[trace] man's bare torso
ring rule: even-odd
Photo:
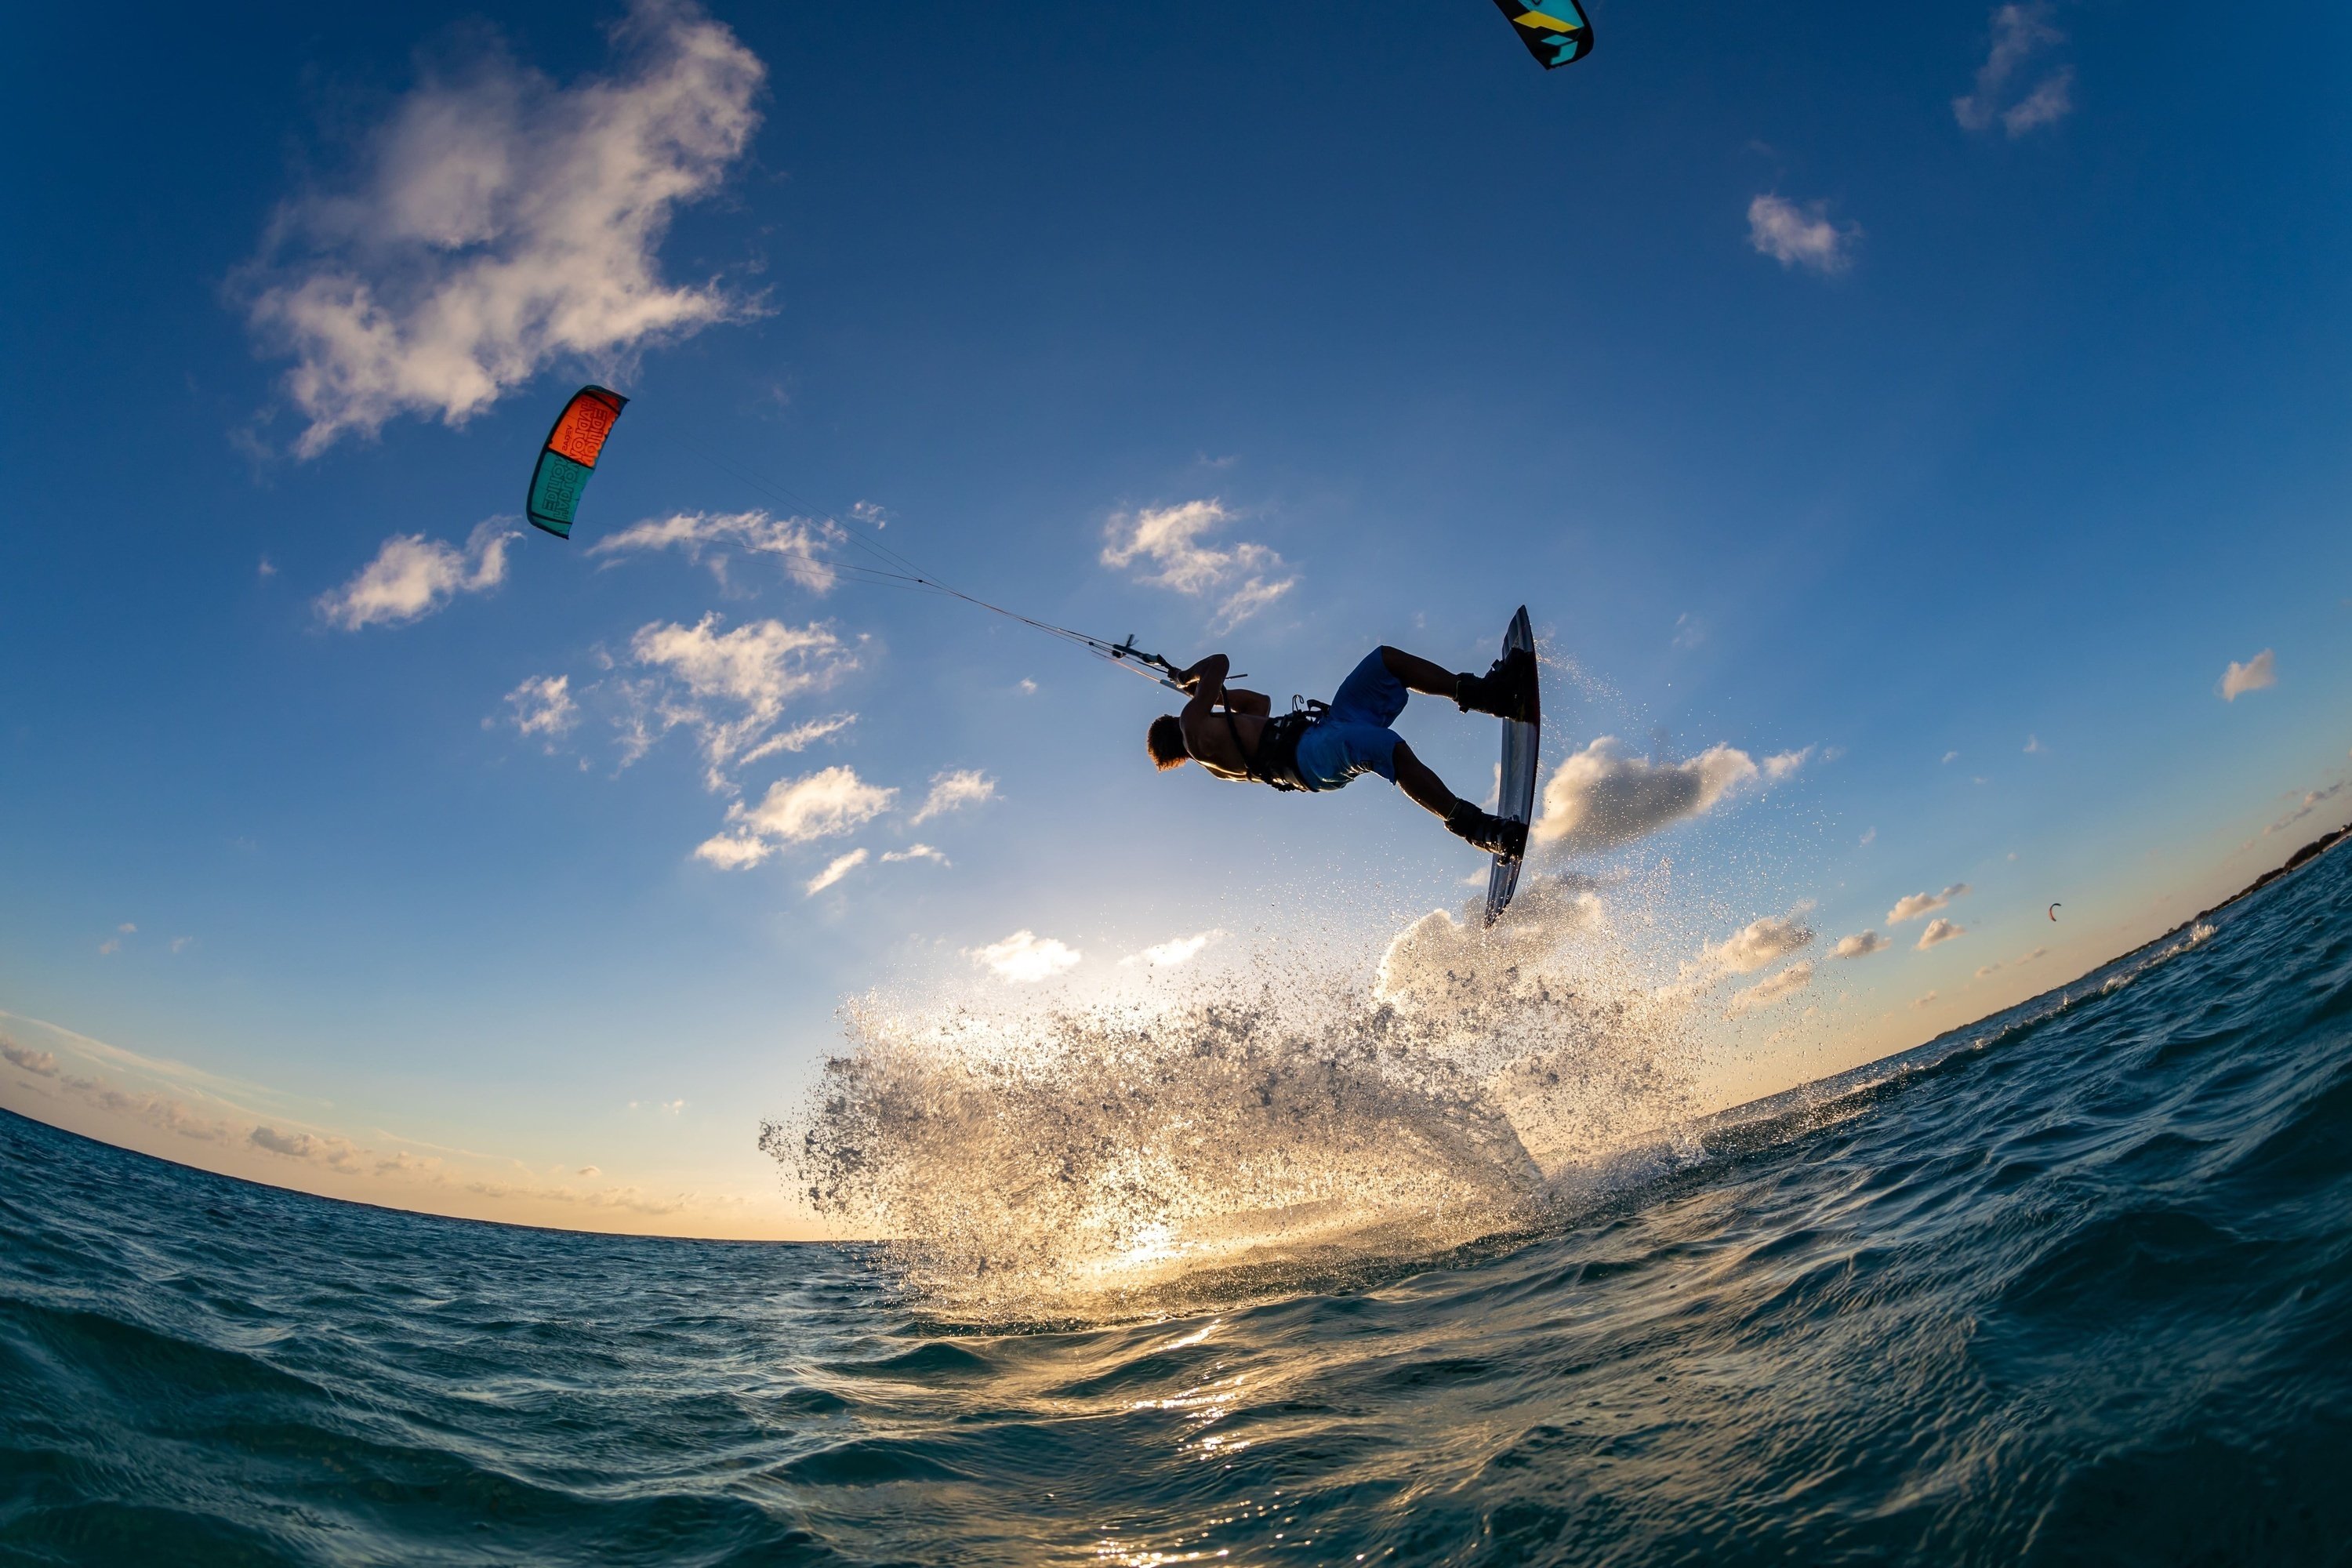
[[[1213,774],[1229,780],[1244,781],[1249,778],[1248,760],[1257,755],[1267,718],[1219,708],[1213,711],[1188,712],[1181,716],[1188,751],[1193,759]]]

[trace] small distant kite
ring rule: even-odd
[[[542,446],[530,487],[526,513],[533,525],[567,540],[586,483],[595,468],[601,449],[629,399],[599,385],[580,388],[568,402]]]
[[[2048,915],[2050,920],[2054,922],[2057,919],[2055,911],[2062,905],[2057,902],[2053,902],[2048,907]]]
[[[1495,0],[1499,9],[1507,16],[1530,53],[1547,70],[1574,63],[1590,53],[1594,43],[1591,26],[1575,0]]]

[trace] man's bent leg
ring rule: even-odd
[[[1391,646],[1383,645],[1379,650],[1384,665],[1409,690],[1452,699],[1456,693],[1457,676],[1439,665]]]

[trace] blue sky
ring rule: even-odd
[[[959,12],[950,41],[871,7],[408,8],[320,23],[311,10],[33,18],[2,70],[21,156],[9,166],[0,538],[0,1104],[235,1173],[459,1213],[624,1227],[778,1235],[795,1227],[751,1131],[793,1102],[857,994],[1090,995],[1153,968],[1118,959],[1210,931],[1202,964],[1315,942],[1370,963],[1416,916],[1463,901],[1476,860],[1377,779],[1311,802],[1150,773],[1139,746],[1154,692],[1044,637],[946,601],[792,573],[791,538],[862,502],[897,549],[971,592],[1184,657],[1222,646],[1278,693],[1324,694],[1377,641],[1478,668],[1523,599],[1555,659],[1548,741],[1549,870],[1588,874],[1662,975],[1698,964],[1726,1099],[1897,1049],[2038,991],[2167,928],[2345,816],[2347,622],[2347,21],[2310,5],[2238,22],[2107,5],[1720,7],[1596,3],[1594,56],[1547,75],[1481,0],[1350,10],[1201,4],[1151,20],[1047,5]],[[566,394],[594,377],[634,397],[568,544],[516,524],[532,453]],[[1418,702],[1400,728],[1466,795],[1485,787],[1493,727]],[[612,548],[659,523],[695,547]],[[1967,889],[1898,922],[1902,899]]]

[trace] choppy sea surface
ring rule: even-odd
[[[2334,854],[2176,939],[1902,1057],[1685,1130],[1664,1159],[1511,1230],[1434,1254],[1203,1285],[1174,1313],[983,1321],[949,1312],[873,1247],[694,1244],[526,1231],[345,1205],[194,1173],[0,1114],[0,1561],[85,1563],[2352,1563],[2352,854]]]

